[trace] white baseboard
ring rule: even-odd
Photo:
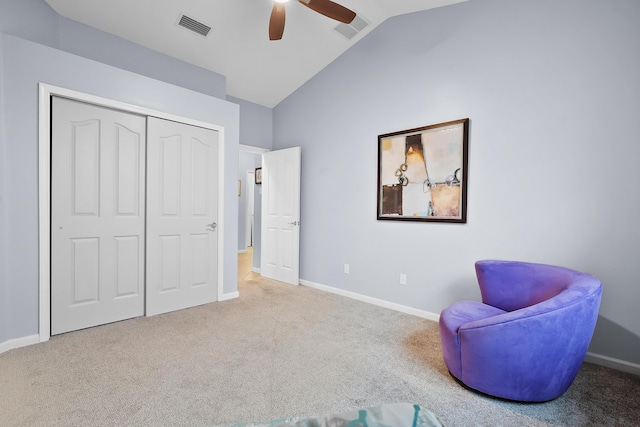
[[[247,253],[247,249],[239,249],[238,252],[238,254],[243,254]]]
[[[238,291],[230,293],[224,294],[223,294],[219,297],[218,301],[221,302],[231,300],[237,298],[239,298],[239,293]]]
[[[252,267],[252,271],[258,274],[260,274],[261,273],[261,269],[257,267]]]
[[[339,295],[343,296],[389,309],[423,318],[437,322],[439,319],[439,314],[437,314],[398,304],[383,300],[348,291],[324,285],[301,279],[300,282],[301,285]]]
[[[0,344],[0,354],[14,349],[31,345],[36,344],[40,342],[40,338],[38,334],[19,338],[6,341]]]
[[[594,353],[588,352],[585,358],[585,361],[591,363],[606,367],[640,376],[640,364],[637,364],[630,362]]]

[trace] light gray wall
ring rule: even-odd
[[[640,3],[636,0],[474,0],[464,3],[389,19],[274,109],[274,149],[302,146],[301,279],[436,313],[461,298],[480,300],[473,265],[477,259],[497,258],[556,264],[592,273],[604,283],[601,315],[590,351],[640,365],[640,261],[640,229],[634,219],[640,210],[639,171],[640,102]],[[376,221],[377,135],[467,117],[471,118],[469,147],[468,220],[466,225]],[[399,273],[407,273],[407,286],[399,285]],[[343,263],[350,263],[350,275],[343,274]]]
[[[273,143],[273,109],[267,107],[234,97],[228,96],[226,100],[238,104],[240,108],[240,144],[249,146],[262,148],[271,150]]]
[[[239,114],[238,106],[223,100],[149,78],[5,34],[2,39],[4,94],[5,154],[7,161],[3,191],[7,211],[3,221],[6,227],[6,243],[10,249],[2,261],[5,266],[7,325],[5,340],[38,334],[38,153],[37,149],[38,83],[42,82],[181,116],[225,126],[225,165],[238,165]],[[225,204],[224,291],[228,293],[237,291],[237,186],[227,185],[223,196]],[[237,166],[225,168],[225,182],[234,184],[237,179]]]
[[[7,33],[51,47],[58,47],[59,33],[59,15],[49,7],[44,0],[0,0],[0,32]]]
[[[37,174],[37,88],[40,81],[198,120],[224,125],[226,138],[225,165],[238,164],[239,118],[238,106],[226,101],[226,77],[217,74],[150,50],[59,16],[42,0],[0,0],[0,167],[0,309],[0,343],[38,333]],[[225,204],[224,293],[237,291],[237,188],[231,185],[226,187],[224,196]],[[236,183],[237,167],[225,167],[225,182]],[[83,55],[98,62],[75,56]]]
[[[2,39],[2,35],[0,32],[0,343],[6,342],[8,334],[8,323],[9,319],[7,303],[8,301],[8,288],[6,270],[6,263],[8,251],[7,233],[8,233],[6,218],[8,213],[7,210],[5,185],[6,179],[8,162],[6,156],[5,132],[4,119],[4,99],[5,101],[3,80],[4,76],[3,70],[4,66]]]

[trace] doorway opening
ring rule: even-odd
[[[253,271],[253,255],[254,249],[251,245],[246,251],[238,254],[238,281],[241,282],[248,280],[250,280],[258,274]]]
[[[238,282],[248,275],[243,272],[260,274],[261,215],[262,186],[255,183],[255,169],[262,167],[262,155],[270,151],[264,148],[242,145],[239,148],[238,176],[240,180],[240,186],[238,204]]]

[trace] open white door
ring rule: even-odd
[[[299,285],[299,241],[300,219],[300,192],[301,148],[296,147],[287,149],[263,153],[262,172],[262,211],[261,246],[261,276],[296,285]]]
[[[144,185],[145,117],[55,97],[52,101],[51,254],[51,334],[53,335],[144,315],[144,267],[145,189]]]
[[[218,154],[218,132],[211,130],[170,121],[148,117],[147,192],[147,298],[146,315],[152,315],[217,301],[218,256],[217,252]]]

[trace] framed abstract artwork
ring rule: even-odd
[[[435,222],[466,223],[468,151],[469,118],[390,133],[378,136],[378,175],[377,220],[426,221]]]

